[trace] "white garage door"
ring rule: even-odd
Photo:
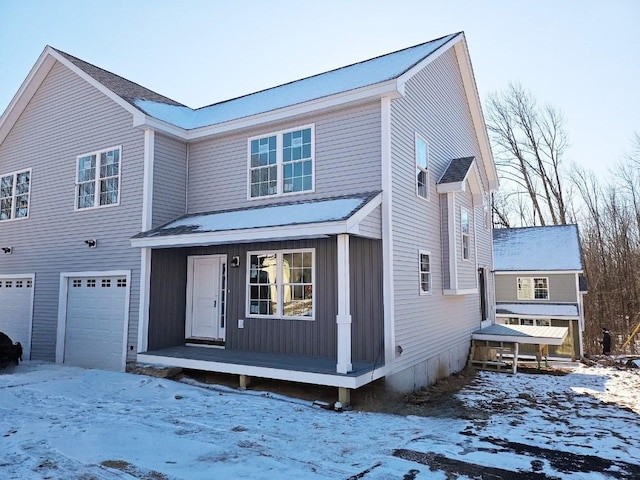
[[[0,277],[0,330],[9,336],[13,342],[20,342],[23,347],[23,359],[28,360],[30,356],[31,320],[32,316],[33,282],[32,278],[6,278]]]
[[[125,365],[125,327],[127,280],[125,276],[96,276],[94,277],[73,277],[68,279],[64,353],[64,363],[87,368],[97,368],[115,370],[123,370]]]

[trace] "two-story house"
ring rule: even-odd
[[[56,49],[47,46],[0,120],[0,177],[2,181],[0,235],[0,329],[25,345],[28,357],[91,367],[124,369],[128,360],[235,374],[297,381],[339,387],[342,394],[385,376],[391,389],[413,389],[464,368],[472,331],[493,318],[492,231],[487,200],[497,181],[464,34],[457,33],[349,66],[195,110]]]
[[[568,225],[531,227],[493,230],[496,308],[496,323],[506,325],[518,325],[567,328],[568,333],[561,345],[549,345],[549,357],[578,359],[583,356],[582,337],[584,330],[583,296],[586,292],[586,284],[582,266],[579,234],[577,225]],[[520,351],[523,356],[535,354],[535,345],[522,345]]]

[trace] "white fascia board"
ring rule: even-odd
[[[362,207],[346,221],[347,229],[350,230],[358,225],[369,215],[382,203],[382,193],[380,193],[377,195],[366,204]]]
[[[173,138],[185,141],[188,136],[188,130],[174,125],[159,119],[146,115],[142,112],[138,111],[139,115],[134,115],[133,124],[134,127],[139,127],[145,129],[152,129],[167,135]]]
[[[456,182],[446,183],[437,184],[436,189],[437,193],[441,194],[451,192],[462,192],[466,190],[465,180],[460,182]]]
[[[145,353],[137,353],[137,362],[157,365],[178,367],[205,371],[250,376],[318,385],[356,389],[384,376],[387,370],[383,367],[358,376],[335,375],[282,369],[240,364],[199,360],[175,357],[167,357]]]
[[[333,222],[299,225],[291,225],[279,227],[271,227],[213,232],[205,232],[131,239],[131,246],[147,248],[192,246],[234,243],[246,243],[254,241],[271,241],[284,239],[315,238],[343,233],[349,233],[346,221]]]
[[[400,96],[396,80],[395,79],[348,91],[263,113],[204,127],[189,130],[186,134],[186,140],[194,140],[260,125],[265,123],[288,119],[294,117],[308,114],[370,99],[380,98],[384,96],[390,96],[395,99]]]
[[[54,50],[50,49],[49,54],[59,62],[102,93],[131,114],[134,118],[134,125],[142,121],[142,118],[147,116],[145,114],[128,102],[110,90],[81,69]]]
[[[494,162],[483,113],[471,62],[465,37],[461,33],[460,40],[454,47],[464,86],[465,93],[470,110],[474,127],[489,184],[490,191],[494,191],[498,189],[499,185],[499,181],[496,167]]]
[[[583,270],[533,270],[529,271],[517,270],[512,271],[506,270],[495,270],[494,273],[496,275],[519,275],[523,276],[540,275],[558,275],[575,274],[579,274],[583,273]]]
[[[28,104],[55,63],[55,59],[50,54],[53,50],[47,46],[43,51],[16,93],[0,118],[0,144],[3,142]]]

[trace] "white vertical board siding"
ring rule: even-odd
[[[29,271],[36,273],[32,338],[32,359],[54,360],[60,279],[60,271],[132,270],[132,281],[128,346],[136,344],[139,287],[140,251],[130,247],[129,239],[141,230],[144,133],[133,128],[131,115],[60,64],[55,64],[10,133],[0,147],[0,173],[26,168],[32,168],[29,219],[0,223],[1,244],[14,247],[13,254],[0,257],[0,275]],[[110,207],[74,212],[76,159],[78,155],[116,146],[122,146],[120,205]],[[94,238],[98,240],[98,248],[89,249],[83,241]]]
[[[189,190],[188,209],[189,213],[246,207],[288,201],[297,201],[362,192],[381,190],[380,112],[379,101],[291,121],[276,123],[192,144],[189,153]],[[315,133],[315,192],[247,200],[248,162],[248,138],[272,133],[314,123]]]
[[[443,296],[443,280],[449,277],[443,273],[443,251],[448,246],[442,241],[452,232],[442,232],[441,213],[452,213],[442,209],[435,182],[442,176],[451,159],[472,156],[481,157],[454,52],[451,49],[426,67],[408,82],[405,96],[392,101],[393,225],[396,344],[402,347],[403,354],[395,359],[394,371],[398,372],[425,362],[453,349],[459,352],[464,352],[472,331],[480,326],[479,295]],[[429,143],[429,201],[416,197],[414,141],[416,131]],[[431,251],[432,295],[419,295],[418,272],[418,253],[421,249]],[[463,353],[437,367],[444,376],[464,364]],[[469,198],[456,193],[456,223],[459,224],[459,197]],[[423,380],[419,378],[415,380],[418,387]]]
[[[499,302],[520,302],[551,303],[565,302],[578,303],[578,294],[576,288],[576,273],[573,272],[565,274],[553,274],[520,272],[512,274],[499,274],[495,275],[496,300]],[[548,278],[549,292],[549,300],[544,300],[539,299],[533,300],[518,300],[517,295],[517,277],[543,277]]]
[[[152,223],[153,228],[164,224],[186,213],[186,187],[187,165],[187,147],[185,143],[179,140],[156,134],[155,136],[154,177],[153,181],[154,189]]]

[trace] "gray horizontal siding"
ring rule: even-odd
[[[523,273],[521,274],[499,274],[495,275],[495,280],[496,300],[499,302],[520,302],[524,300],[517,300],[517,277],[547,277],[549,286],[549,300],[535,300],[536,303],[552,303],[565,302],[576,303],[578,299],[576,288],[576,273],[546,275],[548,274],[534,274]]]
[[[189,182],[188,212],[197,212],[244,207],[286,201],[294,201],[376,190],[381,189],[380,116],[379,102],[307,117],[294,121],[283,122],[192,144],[189,156]],[[248,162],[248,138],[258,135],[267,135],[278,131],[314,123],[315,127],[315,192],[256,200],[247,200]]]
[[[382,225],[381,206],[378,206],[374,211],[365,218],[360,224],[360,235],[370,238],[382,239]]]
[[[153,196],[152,226],[156,227],[172,220],[186,212],[186,188],[187,166],[187,147],[184,142],[161,135],[156,134],[155,138]]]
[[[14,247],[14,253],[0,258],[0,274],[36,273],[32,343],[32,359],[54,360],[55,352],[60,272],[81,271],[132,270],[129,346],[136,346],[139,291],[140,252],[130,247],[129,238],[140,230],[141,223],[143,149],[143,132],[131,128],[132,118],[127,112],[61,65],[55,64],[0,148],[0,173],[32,167],[30,217],[25,220],[0,223],[1,244]],[[74,212],[75,193],[74,188],[77,155],[115,146],[122,146],[121,171],[122,169],[120,206]],[[98,249],[89,249],[83,242],[90,238],[98,239]]]
[[[393,204],[393,219],[395,332],[396,344],[402,346],[403,350],[394,367],[398,371],[420,363],[467,342],[470,333],[480,325],[479,295],[447,297],[442,295],[442,281],[448,279],[441,262],[449,258],[442,253],[448,246],[444,243],[452,232],[442,232],[442,225],[446,223],[441,214],[450,213],[441,204],[436,189],[436,182],[443,174],[451,159],[472,156],[479,157],[479,148],[454,52],[450,50],[427,66],[407,83],[406,96],[392,101],[391,121]],[[425,138],[429,145],[429,202],[417,197],[415,191],[415,166],[414,145],[415,131]],[[417,255],[420,249],[431,251],[432,263],[433,295],[419,296]],[[475,284],[475,273],[464,282]],[[457,225],[459,223],[459,202],[456,206]],[[475,262],[469,270],[475,270]]]
[[[337,276],[337,246],[335,238],[323,240],[311,240],[203,247],[184,249],[166,249],[154,250],[152,254],[151,304],[149,328],[149,350],[185,344],[186,281],[187,257],[191,255],[226,254],[228,259],[239,255],[241,263],[240,268],[228,268],[228,283],[226,345],[227,349],[316,356],[334,358],[336,354]],[[316,282],[314,289],[316,304],[316,316],[314,321],[253,318],[246,318],[245,312],[246,298],[246,260],[248,251],[295,249],[300,248],[316,248]],[[381,361],[382,325],[381,246],[379,241],[353,238],[351,246],[351,268],[357,276],[352,282],[353,358],[358,361]],[[238,319],[244,319],[244,329],[238,329]]]

